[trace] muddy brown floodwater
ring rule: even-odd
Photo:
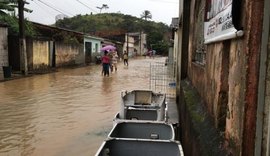
[[[131,59],[128,67],[123,66],[123,62],[119,62],[118,72],[114,72],[108,77],[101,77],[101,66],[96,65],[73,69],[63,69],[55,73],[34,76],[0,83],[0,156],[90,156],[94,155],[104,139],[105,139],[112,127],[112,121],[114,116],[118,111],[120,107],[120,93],[122,90],[143,89],[149,89],[149,67],[150,62],[162,60],[164,58],[158,58],[154,59]]]

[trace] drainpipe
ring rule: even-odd
[[[268,8],[266,7],[270,6],[270,2],[269,0],[265,0],[264,3],[264,11],[263,26],[262,39],[260,57],[260,68],[258,90],[258,101],[256,126],[256,130],[255,151],[254,155],[257,156],[266,155],[262,153],[261,148],[262,150],[263,133],[264,129],[267,129],[263,122],[264,120],[264,112],[267,110],[264,110],[265,106],[265,87],[266,83],[267,65],[267,57],[268,59],[267,51],[269,39],[270,23],[269,25],[270,16],[270,12]],[[270,155],[270,127],[270,114],[268,114],[268,129],[267,133],[266,156]]]

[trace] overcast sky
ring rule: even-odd
[[[26,5],[25,7],[34,11],[30,14],[25,12],[25,17],[32,21],[44,24],[51,24],[55,23],[55,16],[61,14],[65,14],[70,17],[80,14],[83,15],[92,13],[95,14],[100,13],[100,10],[95,7],[101,7],[103,3],[108,5],[109,9],[103,9],[101,12],[104,13],[115,13],[119,12],[123,14],[126,14],[138,17],[141,15],[144,10],[148,10],[151,12],[153,21],[165,23],[169,25],[173,17],[178,17],[178,4],[179,0],[27,0],[30,4]]]

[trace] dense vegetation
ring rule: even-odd
[[[7,24],[9,29],[8,30],[9,35],[17,36],[19,33],[19,23],[17,17],[8,15],[0,15],[0,21],[3,23]],[[31,22],[27,21],[25,21],[25,35],[29,37],[32,37],[36,35],[36,31],[35,31],[33,26]]]
[[[102,13],[104,14],[86,15],[78,15],[74,17],[70,18],[66,18],[62,20],[57,21],[55,25],[64,28],[82,32],[106,38],[118,39],[120,41],[124,41],[119,38],[112,38],[112,36],[116,36],[123,35],[127,32],[145,32],[147,35],[147,47],[150,48],[155,49],[156,51],[166,55],[168,51],[169,42],[170,34],[170,29],[166,24],[162,23],[158,23],[151,21],[144,20],[133,16],[116,13]]]
[[[19,33],[19,27],[18,20],[15,14],[15,9],[18,8],[18,4],[17,0],[1,0],[0,3],[0,21],[3,23],[7,24],[9,27],[8,32],[9,30],[9,35],[18,35]],[[25,24],[25,32],[26,36],[34,36],[36,32],[35,32],[33,27],[31,23],[31,22],[26,21]],[[24,8],[24,11],[27,12],[32,12],[32,11],[26,8]],[[26,4],[28,4],[27,2]]]
[[[116,13],[107,13],[91,15],[79,15],[70,18],[66,18],[55,23],[55,26],[77,31],[110,39],[115,40],[122,42],[124,41],[124,35],[128,32],[132,33],[135,32],[143,32],[147,34],[147,47],[150,49],[154,49],[160,54],[167,55],[169,45],[170,33],[170,29],[166,24],[162,23],[158,23],[147,20],[153,18],[150,12],[146,10],[141,16],[143,18],[138,18],[133,16]],[[18,35],[19,29],[18,20],[15,14],[14,10],[18,7],[17,0],[0,0],[0,21],[9,25],[9,35]],[[26,21],[25,24],[25,32],[26,36],[34,37],[38,34],[31,23]],[[30,12],[32,11],[24,7],[25,11]],[[67,37],[66,34],[62,36]]]

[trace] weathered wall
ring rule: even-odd
[[[263,1],[243,0],[241,8],[242,14],[241,18],[239,19],[241,24],[244,28],[245,35],[243,37],[204,45],[201,31],[203,30],[202,24],[204,17],[205,0],[195,1],[197,0],[190,0],[190,9],[183,9],[186,10],[190,10],[189,42],[188,55],[188,78],[193,86],[198,92],[201,98],[201,101],[206,107],[207,112],[213,120],[213,124],[220,133],[224,135],[226,141],[224,141],[224,147],[234,155],[254,155],[255,124],[257,89],[258,61],[258,55],[260,48],[260,44],[262,17],[262,12]],[[201,49],[205,49],[206,52],[205,63],[198,63],[195,59],[195,51]],[[186,132],[191,134],[186,136],[192,136],[191,132]],[[258,15],[255,18],[254,14]]]
[[[270,152],[268,151],[270,147],[269,148],[270,130],[269,124],[270,122],[270,111],[269,113],[270,107],[270,80],[269,82],[270,78],[270,54],[269,56],[270,48],[270,38],[269,36],[268,46],[268,50],[267,60],[268,60],[266,64],[266,74],[265,91],[265,102],[264,106],[263,127],[263,131],[262,129],[263,134],[262,134],[263,139],[261,143],[262,143],[262,152],[261,150],[262,154],[260,155],[265,156],[269,156],[266,153]]]
[[[28,70],[37,70],[47,68],[49,67],[49,41],[30,38],[26,38],[26,47],[28,66]],[[20,58],[18,42],[18,37],[14,36],[10,36],[9,39],[9,59],[13,70],[20,70]]]
[[[9,30],[5,27],[1,27],[0,25],[0,76],[1,74],[0,79],[3,75],[3,70],[2,66],[7,66],[9,65],[8,56],[8,41],[7,37],[8,35],[8,31],[6,30]]]
[[[101,40],[98,40],[93,38],[89,38],[85,37],[84,42],[84,43],[87,42],[91,42],[92,44],[91,48],[92,47],[91,51],[92,53],[99,52],[100,52],[101,46]],[[86,50],[84,46],[84,52]],[[95,46],[97,43],[97,47]]]
[[[228,105],[226,117],[226,129],[225,129],[227,141],[232,141],[234,147],[237,151],[237,153],[239,153],[242,145],[243,125],[244,115],[245,103],[246,73],[246,57],[247,57],[244,49],[243,48],[243,44],[242,39],[238,39],[240,40],[235,40],[231,42],[229,63],[229,72],[228,83],[229,87],[228,94]]]
[[[85,58],[83,50],[83,45],[81,44],[72,45],[70,44],[65,44],[61,42],[52,42],[48,40],[46,39],[37,39],[27,38],[26,41],[26,46],[28,65],[28,69],[31,70],[39,70],[46,69],[52,67],[55,63],[57,67],[73,65],[83,65],[85,62]],[[14,70],[20,70],[20,59],[18,41],[18,37],[14,36],[9,36],[9,60],[10,64]],[[50,48],[51,45],[52,48]]]
[[[180,131],[181,141],[185,154],[189,156],[228,156],[230,153],[230,151],[226,151],[222,144],[222,136],[216,129],[212,119],[210,115],[206,113],[207,111],[205,106],[203,105],[202,100],[196,89],[191,85],[190,81],[186,80],[181,80],[181,96],[180,100],[181,105],[179,106],[180,114],[180,123],[182,130]]]
[[[55,45],[56,64],[56,68],[57,67],[72,65],[76,65],[77,56],[78,57],[80,57],[81,53],[82,53],[80,45],[74,45],[66,44],[58,42],[56,42]]]
[[[33,43],[33,69],[48,68],[49,64],[49,41],[44,41],[34,40]]]
[[[97,39],[89,37],[85,37],[84,40],[84,51],[85,63],[93,63],[95,60],[95,56],[100,55],[101,49],[100,51],[101,47],[101,40],[99,39]],[[86,46],[91,46],[91,50],[89,47]],[[88,45],[89,44],[91,45]]]

